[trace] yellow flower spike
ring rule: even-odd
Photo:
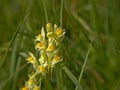
[[[39,79],[41,79],[42,79],[41,75],[45,77],[47,73],[50,73],[50,70],[52,75],[52,71],[55,65],[59,62],[63,60],[62,56],[58,53],[60,53],[60,47],[58,46],[61,46],[61,42],[64,38],[65,33],[64,28],[63,30],[60,26],[59,28],[55,23],[54,26],[50,23],[49,22],[46,26],[46,28],[45,30],[42,26],[41,33],[39,34],[35,37],[35,41],[37,41],[37,45],[36,43],[35,48],[36,49],[40,52],[37,52],[37,58],[31,53],[30,53],[28,58],[27,59],[28,62],[33,64],[34,69],[32,75],[33,76],[30,76],[28,81],[25,82],[25,87],[22,88],[22,90],[40,90],[40,88],[41,87],[37,86],[41,84],[41,80],[40,81],[39,83]]]
[[[25,86],[26,87],[24,87],[20,90],[29,90],[29,88]]]
[[[51,23],[48,23],[46,26],[47,33],[48,32],[53,31],[53,27]]]

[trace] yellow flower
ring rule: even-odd
[[[55,32],[58,36],[62,34],[63,34],[64,31],[60,28]]]
[[[33,90],[40,90],[40,87],[36,86],[34,86]]]
[[[37,34],[39,35],[34,38],[36,38],[35,41],[41,41],[42,39],[42,35],[41,34]]]
[[[25,86],[26,86],[31,90],[34,86],[36,84],[36,80],[35,75],[36,77],[37,73],[34,73],[33,75],[29,77],[28,81],[25,82]]]
[[[35,48],[40,49],[44,49],[45,47],[45,45],[41,42],[40,42],[36,44]]]
[[[55,40],[50,39],[49,42],[47,49],[47,51],[52,51],[56,50],[56,44]]]
[[[28,63],[32,63],[33,64],[37,62],[36,59],[32,53],[29,53],[30,56],[26,59],[28,62]]]
[[[38,44],[37,42],[37,47],[42,47],[43,45],[42,41],[41,43],[40,41]]]
[[[40,34],[39,33],[37,37],[40,38],[43,36]]]
[[[39,71],[43,73],[46,71],[46,67],[42,65],[39,66]]]
[[[50,38],[54,39],[56,36],[56,34],[52,31],[50,32],[48,32],[47,35],[48,39],[52,39]]]
[[[51,45],[49,46],[48,46],[47,50],[50,51],[54,51],[55,50],[55,46]]]
[[[59,55],[55,57],[55,60],[58,61],[61,59],[61,55],[60,57]]]
[[[47,60],[48,58],[46,52],[43,50],[41,50],[41,57],[37,60],[41,63],[39,64],[44,64]]]
[[[26,86],[21,89],[22,90],[29,90],[28,87],[27,88]]]
[[[29,87],[33,85],[34,85],[34,81],[35,83],[34,78],[30,78],[27,82],[27,86]]]
[[[51,63],[51,67],[54,67],[55,64],[63,60],[62,56],[58,55],[55,55]]]

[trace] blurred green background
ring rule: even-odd
[[[33,43],[34,36],[40,33],[41,27],[46,25],[47,22],[54,24],[56,23],[58,26],[62,26],[66,31],[66,36],[63,42],[63,55],[64,59],[63,64],[67,67],[77,80],[78,80],[80,74],[86,57],[87,62],[85,66],[82,78],[80,84],[84,90],[120,90],[120,1],[118,0],[59,0],[0,0],[0,90],[17,90],[23,86],[28,77],[28,75],[31,71],[31,65],[27,65],[25,60],[27,55],[27,51],[35,52],[34,47],[34,41]],[[57,65],[51,78],[49,75],[45,81],[43,81],[43,85],[42,90],[74,90],[76,86],[75,87],[75,82],[71,80],[65,71],[61,67],[61,65]],[[90,47],[91,42],[92,42],[92,46]],[[89,53],[87,53],[89,49]],[[88,59],[87,56],[88,55]]]

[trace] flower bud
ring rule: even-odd
[[[48,32],[53,31],[53,27],[51,23],[48,23],[46,26],[46,31]]]

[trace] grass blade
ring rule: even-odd
[[[45,16],[46,22],[47,24],[49,22],[48,17],[47,8],[46,7],[45,0],[42,0],[44,9]]]
[[[85,68],[88,58],[92,45],[94,38],[91,42],[91,43],[86,56],[85,59],[84,64],[83,64],[81,72],[79,76],[78,82],[80,82]],[[76,86],[75,90],[78,90],[78,87]]]
[[[18,73],[19,72],[25,68],[28,64],[25,64],[18,69],[20,70],[18,70],[11,75],[10,77],[5,80],[4,79],[4,83],[3,81],[2,84],[0,86],[0,90],[4,90],[3,89],[8,82],[11,81],[12,77],[13,79],[15,75],[16,76]]]
[[[29,15],[31,10],[32,5],[30,5],[30,8],[29,6],[26,12],[25,16],[22,22],[23,23],[20,23],[17,29],[10,42],[10,44],[7,50],[3,56],[2,60],[0,64],[0,70],[2,66],[3,65],[5,60],[10,48],[14,41],[19,32],[22,28],[24,24],[24,23]],[[31,4],[32,4],[32,3],[31,2]]]
[[[63,11],[63,0],[61,0],[61,4],[60,13],[60,25],[62,28],[62,23],[63,15],[62,17]]]
[[[96,35],[95,32],[92,31],[92,30],[83,18],[82,18],[75,13],[72,14],[72,15],[75,19],[76,21],[77,19],[77,23],[78,21],[89,34],[90,32],[90,35],[95,36]]]
[[[78,88],[78,90],[83,90],[81,86],[74,75],[71,73],[69,69],[65,66],[63,66],[63,69],[68,76]]]

